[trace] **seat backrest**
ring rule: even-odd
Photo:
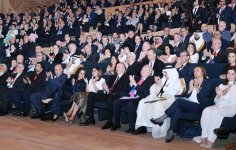
[[[183,78],[181,78],[179,79],[183,88],[182,94],[179,95],[181,95],[185,93],[187,89],[185,79]]]

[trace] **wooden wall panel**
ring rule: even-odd
[[[1,4],[3,13],[7,13],[8,11],[8,9],[12,9],[13,12],[25,12],[29,10],[29,8],[33,9],[33,11],[36,7],[37,6],[42,6],[47,2],[53,2],[56,0],[1,0],[0,2]]]

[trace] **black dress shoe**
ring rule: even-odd
[[[26,117],[30,114],[23,112],[21,112],[20,115],[22,117]]]
[[[113,124],[112,128],[111,126],[111,131],[115,131],[120,128],[121,128],[121,125],[119,124]]]
[[[30,117],[33,119],[36,119],[41,118],[41,115],[40,115],[36,113]]]
[[[166,143],[170,143],[174,138],[174,134],[171,138],[166,138]]]
[[[218,128],[214,130],[214,132],[217,136],[218,138],[223,139],[227,139],[229,136],[230,132],[226,131],[225,128],[221,127],[222,128]]]
[[[151,122],[156,125],[162,126],[163,124],[163,122],[156,122],[155,119],[151,118],[153,119],[150,119]]]
[[[166,143],[170,143],[174,138],[174,134],[173,130],[168,130],[167,132],[166,139]]]
[[[15,112],[11,115],[16,116],[20,116],[22,114],[19,112]]]
[[[147,128],[143,126],[139,127],[137,130],[133,131],[132,135],[133,134],[136,135],[140,134],[144,134],[147,133]]]
[[[130,128],[126,130],[125,129],[125,133],[133,133],[134,131],[135,130]]]
[[[112,127],[113,123],[112,121],[108,120],[105,125],[100,128],[103,129],[108,129]]]
[[[89,119],[83,123],[79,124],[82,126],[94,125],[95,124],[95,120],[93,119]]]
[[[52,112],[47,112],[43,114],[42,113],[41,120],[43,121],[52,120],[54,115]]]

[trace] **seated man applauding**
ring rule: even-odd
[[[54,121],[56,121],[58,119],[60,103],[60,97],[61,93],[60,90],[66,81],[67,80],[67,76],[64,74],[63,73],[63,69],[61,65],[59,64],[55,66],[55,75],[54,77],[50,71],[49,73],[48,71],[46,80],[47,82],[47,86],[40,92],[33,93],[30,97],[30,99],[32,103],[36,110],[36,113],[31,117],[32,119],[41,118],[41,120],[46,120],[51,119]],[[51,118],[46,115],[45,116],[45,111],[43,105],[43,100],[48,99],[48,98],[52,98],[52,104],[50,110],[53,114],[53,117]]]

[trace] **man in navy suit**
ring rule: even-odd
[[[189,40],[191,36],[188,31],[187,27],[182,27],[180,31],[182,33],[180,33],[182,38],[182,42],[186,47],[189,43]]]
[[[45,112],[43,105],[43,100],[50,98],[52,98],[52,104],[50,110],[53,113],[52,120],[55,121],[58,119],[60,104],[61,89],[62,87],[65,83],[67,79],[67,76],[63,73],[63,69],[61,65],[59,64],[55,66],[55,76],[53,76],[51,72],[48,72],[47,75],[46,79],[47,85],[43,91],[34,93],[30,96],[30,99],[32,103],[36,110],[36,113],[30,118],[35,119],[41,117],[42,120],[50,119],[46,117]]]
[[[92,9],[89,5],[86,10],[88,11],[86,12],[88,16],[89,20],[89,25],[94,27],[92,28],[95,29],[96,29],[97,25],[97,18],[96,13],[92,12]]]
[[[186,86],[186,93],[183,94],[186,95],[189,88],[189,83],[190,81],[193,77],[193,70],[194,66],[188,62],[190,58],[190,55],[188,51],[182,51],[180,54],[180,56],[175,66],[175,67],[177,70],[179,74],[180,79],[181,78],[184,78]]]
[[[218,25],[220,22],[221,21],[225,21],[226,23],[226,30],[230,31],[231,26],[232,18],[233,11],[232,10],[229,6],[226,5],[226,1],[224,0],[220,0],[219,2],[219,6],[220,6],[217,10],[216,16],[217,20]]]
[[[160,37],[163,39],[163,44],[169,44],[169,41],[174,39],[175,38],[171,35],[170,34],[170,28],[169,27],[165,27],[164,30],[164,35]],[[152,43],[151,42],[151,44],[152,44]]]

